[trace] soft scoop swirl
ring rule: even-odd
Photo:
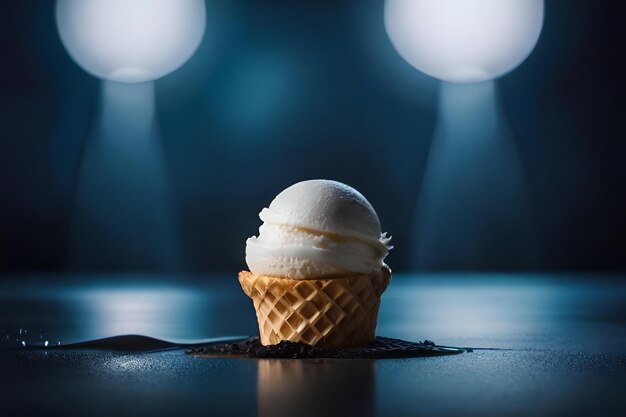
[[[274,199],[268,208],[264,208],[259,215],[263,223],[259,230],[259,236],[248,238],[246,248],[246,261],[252,274],[299,279],[329,278],[357,274],[367,274],[380,270],[390,248],[389,239],[381,232],[379,219],[371,204],[356,190],[342,183],[326,180],[311,180],[295,184],[282,192]]]

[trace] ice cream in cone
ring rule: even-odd
[[[326,180],[313,180],[296,183],[282,192],[259,214],[263,223],[259,230],[259,236],[248,239],[246,249],[246,261],[250,270],[239,272],[239,280],[245,293],[253,300],[258,320],[261,342],[265,345],[276,344],[282,341],[301,342],[314,346],[339,347],[364,346],[374,339],[380,298],[391,278],[391,270],[383,263],[389,249],[389,238],[382,234],[378,217],[370,203],[357,191],[342,183]]]

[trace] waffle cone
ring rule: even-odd
[[[255,275],[248,271],[240,271],[239,280],[244,291],[253,301],[258,321],[261,344],[266,345],[276,344],[282,341],[301,342],[312,346],[325,347],[354,347],[366,345],[374,339],[380,298],[391,278],[391,271],[386,265],[381,270],[367,275],[355,275],[330,279],[321,279],[301,280]]]

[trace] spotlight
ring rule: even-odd
[[[204,0],[58,0],[56,7],[56,20],[62,42],[71,56],[83,69],[97,77],[108,80],[131,83],[155,80],[176,70],[190,58],[200,43],[204,34],[206,17]]]
[[[426,74],[444,81],[469,83],[485,81],[499,77],[513,70],[525,60],[535,47],[542,29],[544,14],[544,0],[386,0],[385,9],[385,27],[394,46],[401,56],[413,66]]]

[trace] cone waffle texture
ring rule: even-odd
[[[240,271],[239,280],[245,293],[253,300],[258,320],[261,344],[266,345],[276,344],[282,341],[301,342],[312,346],[331,347],[352,347],[363,346],[374,340],[380,297],[386,288],[391,278],[391,272],[386,265],[381,270],[368,275],[355,275],[342,278],[302,280],[255,275],[248,271]]]

